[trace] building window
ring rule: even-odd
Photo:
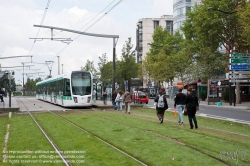
[[[166,21],[166,27],[169,33],[172,34],[173,34],[173,21]]]
[[[191,2],[191,0],[186,0],[186,2]]]
[[[140,33],[139,37],[139,41],[142,41],[142,35]]]
[[[159,25],[159,21],[154,21],[154,29],[156,29]]]
[[[189,11],[191,11],[191,7],[186,7],[186,12]]]

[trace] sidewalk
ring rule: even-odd
[[[242,109],[246,110],[247,108],[249,111],[250,107],[250,102],[243,102],[240,104],[236,104],[236,106],[235,107],[232,102],[232,106],[229,105],[229,103],[222,103],[222,106],[217,106],[217,103],[210,103],[210,105],[208,105],[207,101],[200,101],[199,105],[200,104],[201,105],[213,107],[231,108],[236,109]],[[0,112],[2,112],[6,110],[17,111],[19,110],[19,106],[15,97],[11,97],[11,107],[9,107],[10,105],[9,101],[9,97],[5,97],[4,99],[4,103],[2,102],[0,102]],[[112,103],[111,101],[107,101],[107,105],[104,105],[102,100],[95,100],[97,101],[93,101],[93,107],[100,108],[113,108]],[[131,107],[141,107],[145,105],[143,104],[137,104],[131,103]],[[170,106],[172,106],[174,105],[174,101],[167,98],[167,101]],[[152,101],[150,102],[153,103],[153,99],[148,99]]]
[[[217,102],[211,102],[210,101],[209,106],[207,101],[201,101],[201,99],[199,105],[203,105],[212,107],[219,107],[226,108],[241,109],[250,109],[250,101],[248,102],[243,102],[240,104],[236,104],[236,105],[235,107],[233,102],[231,106],[229,103],[226,103],[222,102],[222,106],[217,106]],[[169,99],[170,98],[167,98],[167,102],[170,104],[174,104],[174,101]]]
[[[9,97],[4,97],[4,102],[0,102],[0,112],[7,110],[13,111],[17,111],[19,110],[19,106],[18,105],[15,97],[11,97],[11,102],[10,104]]]

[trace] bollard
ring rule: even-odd
[[[11,118],[12,112],[9,112],[9,120]]]

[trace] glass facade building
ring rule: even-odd
[[[174,1],[173,6],[173,30],[174,32],[180,30],[180,28],[185,20],[186,20],[186,13],[189,9],[190,11],[192,7],[193,6],[197,3],[199,3],[202,1],[200,0],[172,0]]]

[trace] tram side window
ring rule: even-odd
[[[68,78],[66,81],[65,79],[65,95],[67,96],[71,96],[70,89],[70,83]]]

